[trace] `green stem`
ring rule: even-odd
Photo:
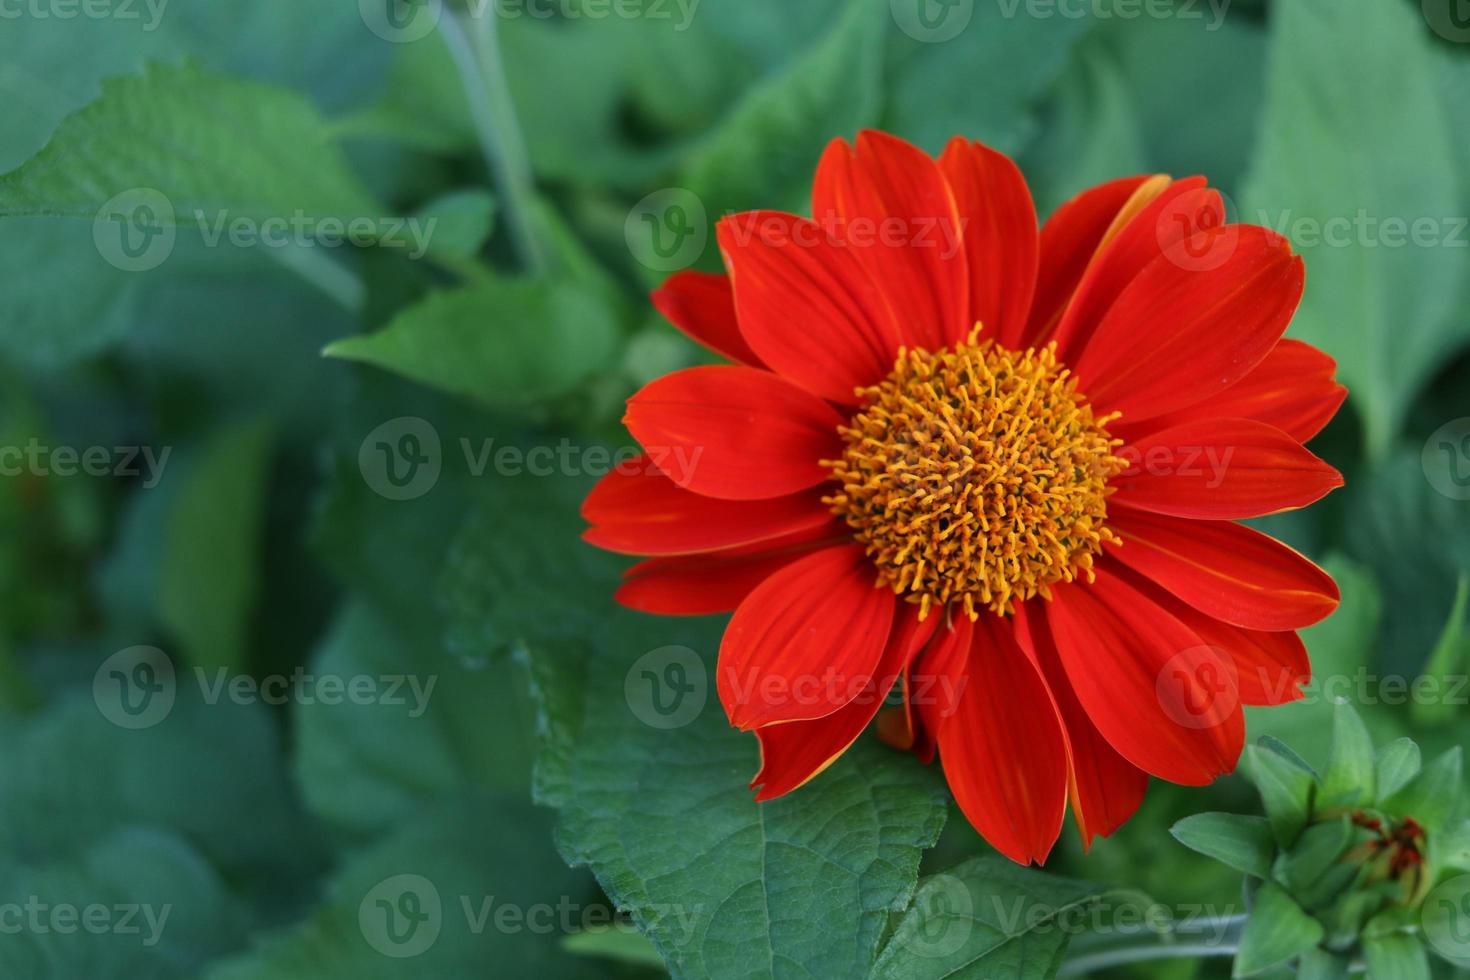
[[[1103,951],[1075,958],[1064,963],[1057,977],[1082,977],[1113,967],[1154,960],[1191,957],[1198,958],[1232,956],[1238,951],[1238,944],[1203,943],[1162,945],[1151,943]]]
[[[1136,942],[1078,954],[1064,962],[1057,977],[1076,977],[1087,976],[1102,970],[1133,963],[1165,959],[1234,956],[1239,948],[1240,935],[1248,916],[1242,914],[1228,917],[1212,917],[1178,923],[1171,931]],[[1203,941],[1198,938],[1202,934],[1215,935],[1214,941]]]
[[[500,207],[516,257],[525,271],[534,275],[544,270],[544,260],[531,220],[532,175],[528,156],[509,90],[499,47],[496,6],[486,2],[477,13],[444,6],[439,22],[442,34],[460,74],[481,149],[500,194]]]

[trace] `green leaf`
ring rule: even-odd
[[[1380,937],[1364,936],[1362,946],[1368,969],[1368,975],[1375,980],[1429,980],[1430,974],[1427,954],[1421,941],[1416,936],[1398,934]]]
[[[1203,813],[1186,817],[1171,828],[1170,833],[1185,846],[1222,862],[1249,875],[1264,879],[1269,877],[1276,842],[1270,822],[1266,818],[1225,813]]]
[[[1098,886],[1022,868],[998,857],[979,857],[924,880],[868,975],[871,980],[936,980],[947,977],[1006,977],[1015,980],[1046,980],[1054,976],[1075,930],[1067,918],[1098,898],[1102,891]]]
[[[458,290],[441,292],[400,313],[386,328],[375,333],[336,341],[325,349],[327,355],[376,365],[432,387],[497,407],[522,407],[570,393],[609,359],[617,338],[617,326],[595,292],[566,281],[493,278]]]
[[[1470,574],[1462,572],[1459,578],[1452,607],[1439,638],[1430,654],[1422,676],[1434,679],[1439,690],[1446,690],[1463,677],[1470,662],[1470,629],[1467,625],[1467,614],[1470,610]],[[1445,724],[1454,718],[1456,706],[1450,698],[1414,699],[1411,711],[1415,723],[1421,725]]]
[[[1390,797],[1410,781],[1421,770],[1422,756],[1419,746],[1411,739],[1404,737],[1382,747],[1378,753],[1376,763],[1376,789],[1380,800]]]
[[[251,619],[259,591],[261,534],[269,479],[273,432],[269,424],[253,420],[220,430],[183,477],[167,520],[160,570],[158,602],[160,618],[178,640],[190,664],[202,668],[226,668],[239,672],[246,667]]]
[[[1405,786],[1384,800],[1382,804],[1384,811],[1400,817],[1412,817],[1432,833],[1444,829],[1460,802],[1463,780],[1462,749],[1457,746],[1442,754],[1427,766]]]
[[[864,0],[851,0],[826,36],[779,73],[757,82],[722,123],[695,149],[682,181],[700,200],[711,222],[726,212],[761,208],[805,206],[817,160],[833,135],[848,135],[877,121],[882,41],[887,12]],[[704,254],[713,257],[716,250],[707,246]]]
[[[324,123],[307,102],[286,90],[214,74],[196,64],[177,66],[150,64],[142,75],[104,81],[100,98],[65,119],[45,148],[25,165],[0,177],[0,216],[57,215],[94,219],[113,198],[142,187],[160,195],[154,221],[197,225],[212,233],[222,217],[255,221],[301,214],[307,219],[377,217],[381,209],[347,168],[337,148],[324,136]]]
[[[415,216],[422,224],[430,253],[454,258],[469,259],[477,255],[491,235],[495,210],[495,200],[488,192],[478,189],[464,189],[441,195],[420,208]]]
[[[1357,711],[1347,702],[1336,705],[1333,727],[1333,749],[1329,764],[1323,776],[1318,798],[1320,807],[1352,806],[1375,799],[1375,757],[1372,739]]]
[[[592,917],[605,922],[612,913],[572,871],[557,867],[547,836],[545,816],[524,802],[476,795],[438,805],[402,825],[392,836],[351,857],[329,883],[325,901],[302,923],[259,941],[253,950],[217,964],[203,976],[208,980],[383,980],[407,975],[433,977],[509,976],[553,976],[575,980],[604,976],[595,964],[562,953],[548,933],[562,932]]]
[[[1305,827],[1309,818],[1316,785],[1312,775],[1293,762],[1269,750],[1248,745],[1245,751],[1249,776],[1260,792],[1265,810],[1278,844],[1284,848],[1292,845]]]
[[[1361,416],[1370,453],[1383,458],[1401,425],[1408,405],[1426,378],[1470,337],[1470,321],[1456,318],[1461,257],[1447,244],[1462,211],[1448,126],[1439,101],[1430,36],[1418,11],[1408,5],[1367,0],[1294,0],[1274,7],[1266,109],[1242,209],[1242,219],[1277,227],[1294,239],[1307,264],[1307,291],[1291,332],[1332,354]],[[1433,242],[1407,237],[1416,220],[1426,222]],[[1321,233],[1307,236],[1307,221]]]
[[[1235,963],[1233,977],[1245,977],[1255,975],[1282,964],[1318,945],[1324,937],[1323,925],[1307,914],[1279,885],[1268,882],[1257,891],[1254,906],[1244,931]]]

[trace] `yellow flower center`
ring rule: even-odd
[[[890,375],[879,384],[859,391],[866,404],[840,432],[846,444],[842,459],[823,461],[843,488],[823,501],[848,523],[877,566],[881,580],[927,613],[954,600],[974,620],[981,608],[1011,613],[1015,601],[1050,595],[1049,584],[1092,575],[1092,560],[1106,542],[1119,540],[1106,525],[1107,480],[1126,464],[1113,451],[1122,444],[1104,429],[1118,414],[1096,417],[1067,369],[1057,362],[1054,348],[1009,351],[972,334],[969,341],[946,351],[902,350]]]

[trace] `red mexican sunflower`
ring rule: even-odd
[[[1299,553],[1235,521],[1308,505],[1343,483],[1339,473],[1304,448],[1344,401],[1330,357],[1283,334],[1303,292],[1303,265],[1284,238],[1262,227],[1227,223],[1220,197],[1200,178],[1126,177],[1067,201],[1040,229],[1026,181],[1010,158],[960,137],[936,161],[898,138],[871,131],[830,145],[815,174],[812,219],[767,210],[728,216],[717,226],[726,274],[676,273],[652,299],[685,333],[736,364],[687,368],[651,382],[629,400],[625,422],[647,455],[603,479],[586,500],[587,541],[611,551],[651,557],[629,569],[620,602],[659,615],[733,612],[719,651],[718,690],[732,724],[760,738],[759,800],[786,794],[821,772],[866,729],[895,685],[904,697],[876,726],[887,742],[939,761],[961,809],[991,845],[1018,862],[1043,862],[1058,838],[1069,799],[1085,843],[1116,830],[1139,806],[1149,776],[1201,786],[1235,768],[1245,735],[1241,707],[1296,700],[1311,668],[1296,630],[1328,616],[1340,597],[1332,579]]]

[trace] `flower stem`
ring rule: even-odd
[[[515,254],[524,271],[534,275],[544,270],[544,261],[531,219],[532,175],[525,144],[510,95],[499,44],[495,4],[482,4],[479,10],[461,10],[445,4],[438,24],[461,77],[481,149],[500,195],[500,207]]]

